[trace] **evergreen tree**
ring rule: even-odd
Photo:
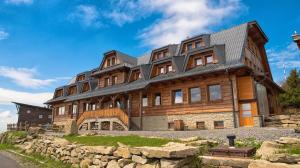
[[[300,107],[300,79],[299,74],[300,72],[295,69],[291,70],[290,74],[286,81],[283,85],[285,90],[285,93],[281,94],[279,98],[282,105],[285,107],[289,106],[294,107]]]

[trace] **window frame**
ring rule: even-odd
[[[165,74],[165,67],[161,66],[163,67],[158,67],[159,71],[159,75],[164,74]],[[161,71],[162,69],[163,71],[164,72]]]
[[[186,50],[189,51],[193,49],[194,49],[193,44],[194,43],[187,43],[186,46]],[[191,46],[191,48],[188,47]]]
[[[213,64],[214,62],[214,56],[212,54],[210,55],[205,56],[205,64]],[[208,58],[210,58],[211,56],[212,60],[211,62],[208,62]]]
[[[154,100],[153,105],[156,106],[161,106],[162,104],[162,98],[161,93],[155,93],[154,96],[153,102]],[[159,95],[159,104],[156,104],[156,99]]]
[[[148,107],[148,99],[147,95],[142,95],[142,107]],[[145,103],[146,103],[146,104],[145,105]]]
[[[173,72],[173,66],[171,65],[167,65],[166,67],[167,73],[172,72]],[[171,67],[171,72],[169,68]]]
[[[112,76],[112,85],[114,85],[118,84],[118,77],[116,76]]]
[[[40,113],[38,117],[40,118],[38,119],[43,119],[43,115],[41,114]]]
[[[201,103],[202,101],[202,92],[201,87],[195,86],[196,87],[192,87],[188,88],[189,99],[189,103],[193,104],[196,103]],[[196,101],[192,101],[192,97],[191,90],[194,89],[199,89],[200,99]]]
[[[104,87],[106,87],[110,85],[110,79],[111,78],[107,77],[105,78],[104,79]]]
[[[222,89],[222,85],[218,83],[214,83],[216,84],[211,84],[207,85],[207,98],[209,102],[216,102],[224,100],[223,99]],[[220,90],[220,97],[221,98],[217,99],[212,100],[211,98],[210,91],[210,87],[212,86],[219,86]]]
[[[194,58],[194,65],[195,67],[199,66],[203,66],[204,65],[203,60],[203,58],[201,57],[198,57]],[[197,62],[197,60],[201,60],[201,64],[198,65]]]
[[[183,104],[183,98],[184,94],[183,93],[183,89],[175,89],[177,90],[172,90],[172,104],[176,105],[181,104]],[[176,92],[181,92],[181,102],[176,103],[175,100],[176,102]]]
[[[224,129],[225,127],[225,125],[224,120],[217,120],[215,121],[214,122],[214,129]],[[222,125],[221,126],[217,125],[218,121],[220,123],[221,121]]]

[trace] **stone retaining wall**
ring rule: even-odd
[[[91,168],[100,168],[104,167],[111,168],[118,168],[122,167],[127,168],[161,168],[159,167],[168,168],[188,168],[198,151],[198,147],[186,146],[185,144],[175,143],[170,143],[162,147],[129,147],[119,143],[119,147],[105,146],[84,146],[70,143],[70,142],[62,138],[41,136],[40,138],[34,139],[30,142],[26,142],[19,146],[27,153],[38,153],[44,156],[49,157],[55,160],[59,160],[63,162],[72,164],[72,167]]]
[[[300,127],[300,114],[290,114],[288,115],[278,115],[270,116],[265,118],[265,125],[268,127],[277,127],[292,128],[296,128]]]

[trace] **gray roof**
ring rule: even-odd
[[[146,87],[150,84],[163,81],[168,80],[202,74],[209,73],[216,71],[223,71],[229,68],[240,68],[245,66],[242,61],[243,49],[246,39],[248,31],[248,25],[250,22],[233,27],[229,29],[208,35],[208,34],[192,37],[193,38],[205,37],[205,43],[211,43],[206,47],[200,48],[190,51],[185,55],[180,55],[180,49],[184,43],[189,41],[189,39],[185,40],[179,45],[168,45],[170,51],[172,49],[172,54],[170,57],[159,60],[152,62],[149,61],[152,54],[147,54],[138,58],[135,58],[114,50],[117,54],[122,60],[121,64],[108,68],[98,71],[97,73],[109,71],[113,70],[115,68],[119,68],[124,66],[129,68],[132,70],[138,68],[142,72],[143,78],[133,82],[125,83],[107,87],[103,88],[98,88],[95,81],[94,81],[92,89],[90,92],[82,93],[65,97],[64,101],[70,101],[97,96],[100,96],[118,93],[141,89]],[[218,64],[209,64],[204,66],[200,66],[187,71],[185,68],[186,60],[192,54],[196,52],[206,51],[207,50],[212,50],[217,53],[218,57]],[[151,78],[149,78],[151,71],[151,67],[155,64],[166,61],[170,61],[171,60],[176,69],[176,73],[170,73],[164,74]],[[46,103],[50,103],[58,100],[57,98],[49,101]]]

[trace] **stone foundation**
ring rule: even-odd
[[[205,128],[206,129],[215,129],[214,125],[214,121],[223,121],[224,125],[224,128],[234,128],[233,121],[233,116],[232,112],[220,112],[216,113],[201,113],[197,114],[179,115],[158,116],[144,116],[143,119],[143,130],[169,130],[168,123],[173,122],[175,121],[173,120],[183,120],[185,127],[186,130],[192,130],[197,129],[197,122],[204,122]],[[134,123],[139,126],[140,124],[140,117],[133,117],[131,118]]]

